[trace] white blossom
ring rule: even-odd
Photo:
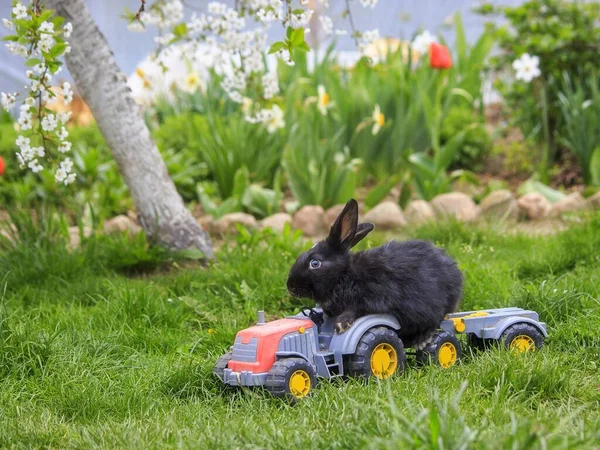
[[[141,32],[145,31],[145,28],[142,22],[138,20],[134,20],[128,24],[128,29],[133,32]]]
[[[278,129],[285,127],[284,115],[282,109],[277,105],[273,105],[271,109],[261,111],[263,112],[262,123],[266,126],[269,133],[274,133]]]
[[[325,34],[329,35],[333,33],[333,22],[330,16],[321,15],[319,18],[323,31]]]
[[[70,111],[66,112],[59,112],[57,113],[57,117],[59,121],[61,124],[65,124],[70,120],[72,112]]]
[[[49,132],[54,131],[58,125],[58,123],[57,119],[54,114],[48,114],[42,119],[41,123],[42,129]]]
[[[32,171],[33,173],[37,173],[43,170],[43,168],[39,163],[37,159],[34,159],[29,162],[28,166]]]
[[[332,106],[330,102],[330,97],[323,85],[319,85],[318,90],[317,107],[320,112],[323,116],[327,116],[327,110]]]
[[[367,50],[369,45],[375,40],[379,39],[379,29],[374,29],[363,32],[359,41],[359,48],[360,52],[364,54]]]
[[[0,101],[2,105],[2,106],[6,111],[10,111],[10,110],[14,105],[16,101],[16,93],[14,94],[8,94],[4,92],[0,94]]]
[[[532,56],[525,52],[521,57],[513,62],[513,67],[516,72],[515,76],[517,80],[521,80],[527,83],[531,82],[535,78],[541,75],[541,71],[539,68],[539,56]]]
[[[19,125],[22,130],[27,130],[32,128],[32,116],[31,112],[22,109],[19,117],[18,122]]]
[[[267,73],[262,76],[262,80],[263,90],[264,90],[263,95],[265,99],[270,99],[274,96],[279,92],[278,76],[276,71],[272,71]]]
[[[5,45],[11,53],[20,56],[27,56],[27,48],[21,44],[14,42],[9,42]]]
[[[60,143],[58,147],[58,151],[62,153],[65,153],[70,151],[72,146],[72,143],[68,141],[64,141]]]
[[[67,138],[69,134],[65,127],[64,126],[56,133],[58,137],[61,141],[63,141]]]
[[[72,23],[68,22],[63,28],[63,33],[64,37],[68,39],[71,36],[73,29]]]
[[[361,5],[366,8],[369,7],[372,9],[377,5],[378,1],[379,0],[360,0]]]
[[[27,8],[23,5],[20,3],[18,1],[12,9],[12,13],[15,17],[17,19],[25,19],[27,16]]]
[[[437,42],[437,40],[427,29],[420,34],[416,36],[411,45],[412,50],[417,52],[421,54],[424,54],[428,52],[430,47],[432,43]]]
[[[384,125],[385,123],[385,117],[383,113],[382,113],[379,105],[377,104],[374,109],[372,115],[373,124],[372,133],[374,135],[378,134],[378,133]]]
[[[5,18],[2,19],[3,24],[7,29],[12,30],[14,29],[14,23],[9,20]]]
[[[45,150],[43,146],[39,146],[37,147],[33,147],[32,146],[31,151],[34,156],[40,157],[40,158],[45,156]]]
[[[71,103],[73,98],[73,91],[71,90],[71,86],[69,82],[64,82],[62,87],[63,97],[63,101],[65,105],[67,105]]]

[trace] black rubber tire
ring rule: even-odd
[[[484,351],[488,349],[493,345],[494,341],[493,339],[489,339],[481,338],[470,332],[467,336],[467,345],[475,350]]]
[[[378,345],[384,343],[390,344],[396,352],[397,356],[397,366],[393,375],[396,375],[403,372],[405,368],[405,361],[406,359],[403,342],[398,336],[396,332],[386,327],[381,326],[372,328],[365,332],[358,343],[355,353],[351,355],[347,362],[345,371],[348,376],[356,378],[368,378],[375,376],[372,371],[371,366],[371,357],[373,352]]]
[[[432,336],[431,341],[425,348],[416,352],[416,361],[418,365],[434,364],[443,367],[439,360],[438,354],[440,350],[445,343],[450,343],[455,347],[457,355],[456,356],[456,360],[450,367],[458,362],[462,356],[462,350],[460,342],[454,334],[446,331],[436,331],[436,333]]]
[[[223,380],[224,370],[228,365],[232,357],[232,352],[229,352],[219,357],[215,364],[213,368],[213,374],[220,378],[219,379]]]
[[[311,394],[317,384],[317,379],[314,367],[305,360],[301,358],[284,358],[275,362],[268,373],[265,384],[265,388],[273,395],[277,397],[283,397],[287,398],[291,401],[295,401],[301,398],[294,395],[290,389],[290,378],[297,370],[302,370],[307,373],[310,379],[310,387],[307,395]]]
[[[508,327],[503,333],[500,338],[500,341],[503,347],[510,350],[512,342],[519,336],[528,336],[533,340],[534,346],[533,351],[539,350],[543,345],[544,341],[544,336],[535,326],[525,323],[518,323]]]

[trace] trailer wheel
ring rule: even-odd
[[[359,378],[361,377],[366,378],[373,376],[379,379],[385,379],[403,371],[405,366],[405,360],[404,345],[396,332],[386,327],[381,326],[369,329],[363,335],[359,341],[355,352],[349,359],[347,365],[347,372],[349,376]]]
[[[224,374],[224,369],[227,368],[228,364],[230,361],[232,357],[232,352],[227,352],[227,353],[219,357],[213,368],[213,374],[220,378],[219,379],[223,380]]]
[[[454,334],[444,331],[437,331],[433,336],[430,343],[423,349],[416,352],[416,362],[421,365],[432,363],[436,364],[443,368],[448,368],[456,364],[462,356],[461,344]]]
[[[266,389],[273,395],[277,397],[286,397],[292,401],[302,399],[311,393],[317,383],[316,373],[312,365],[302,358],[285,358],[275,362],[268,373],[265,385]]]
[[[521,353],[522,352],[533,352],[539,349],[543,346],[544,337],[540,331],[535,326],[525,323],[518,323],[508,327],[503,333],[500,339],[505,348]]]

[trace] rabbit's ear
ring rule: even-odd
[[[332,247],[342,250],[348,250],[351,246],[356,234],[358,223],[358,205],[355,199],[350,199],[347,203],[331,228],[327,241]]]
[[[374,225],[371,223],[362,223],[358,225],[354,238],[351,243],[350,247],[352,248],[368,235],[374,228]]]

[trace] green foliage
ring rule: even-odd
[[[508,23],[500,27],[490,24],[498,39],[502,52],[494,61],[497,69],[509,68],[512,62],[526,52],[539,57],[542,75],[531,84],[499,80],[497,86],[507,102],[513,123],[519,125],[526,137],[534,137],[540,141],[549,141],[549,163],[553,160],[555,154],[557,139],[566,134],[558,99],[564,72],[568,73],[573,81],[581,83],[597,71],[598,51],[600,44],[600,5],[596,2],[552,0],[530,0],[520,5],[513,7],[486,7],[484,12],[503,14]],[[546,101],[548,129],[552,131],[547,137],[543,133],[543,118],[540,112],[542,101]],[[589,95],[588,87],[585,95]]]
[[[451,108],[443,122],[440,134],[440,138],[442,145],[448,142],[455,136],[464,131],[464,137],[457,153],[453,159],[451,166],[455,168],[469,169],[474,171],[478,169],[482,161],[489,153],[492,147],[492,140],[490,135],[486,129],[482,118],[467,107],[456,107]]]
[[[574,87],[569,75],[565,72],[561,92],[557,93],[564,123],[565,134],[560,140],[574,152],[583,170],[584,181],[588,184],[600,185],[600,86],[600,74],[595,74],[582,81],[576,81]]]

